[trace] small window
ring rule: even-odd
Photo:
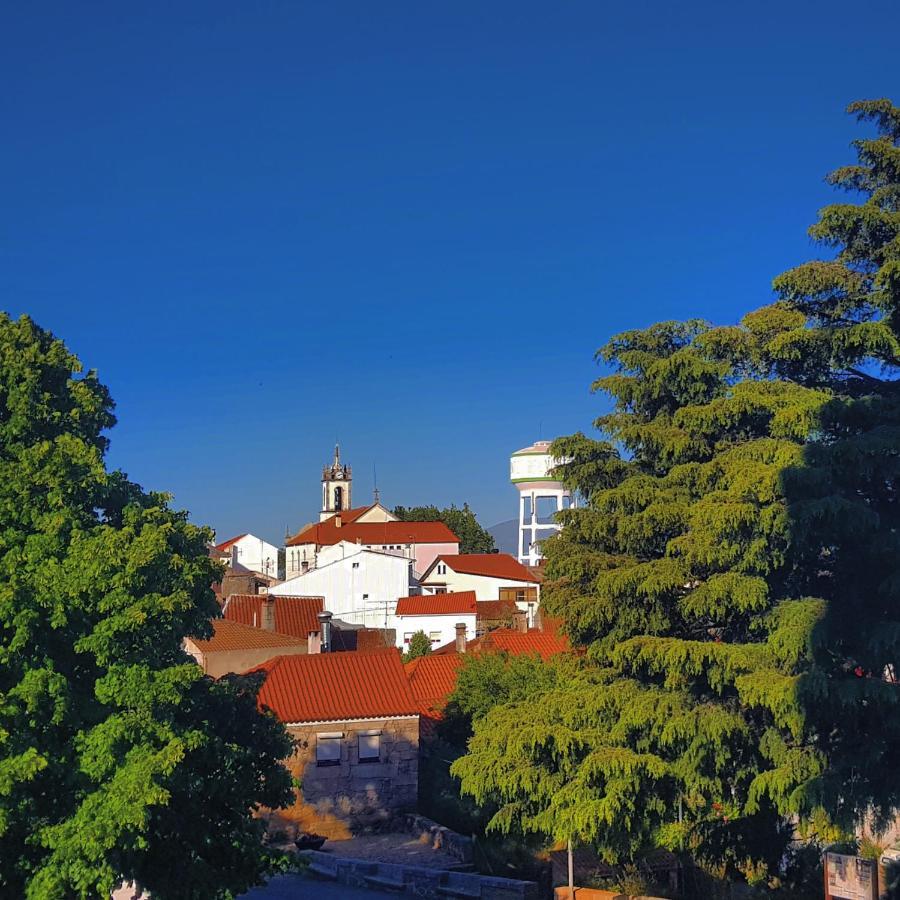
[[[321,767],[328,766],[335,766],[340,765],[341,757],[341,753],[342,733],[327,733],[316,735],[316,764]]]
[[[437,574],[442,575],[446,574],[446,565],[442,563],[440,563],[437,567]]]
[[[436,587],[434,592],[436,593],[434,594],[446,594],[447,590],[446,586],[441,586],[443,587]]]
[[[364,593],[362,596],[362,599],[364,602],[369,600],[369,595],[368,593]]]
[[[359,562],[353,562],[352,564],[352,568],[354,569],[358,569],[359,567]]]
[[[409,644],[414,633],[413,632],[409,632],[403,634],[404,645],[408,645]]]
[[[429,631],[429,637],[432,644],[436,643],[440,643],[441,638],[442,634],[440,631]]]
[[[358,748],[359,762],[378,762],[380,759],[380,743],[381,732],[363,732],[358,735]]]

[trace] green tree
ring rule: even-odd
[[[411,636],[409,646],[407,652],[403,655],[404,662],[408,662],[419,657],[427,655],[432,652],[431,640],[424,631],[418,630]]]
[[[229,897],[251,886],[275,860],[261,845],[261,823],[252,816],[258,806],[278,807],[290,799],[290,778],[281,763],[292,745],[281,724],[256,710],[257,680],[236,678],[211,681],[182,651],[184,635],[208,636],[217,607],[210,586],[218,569],[206,553],[211,531],[190,524],[185,513],[170,510],[166,495],[144,492],[120,473],[105,470],[106,430],[114,424],[112,401],[93,371],[86,373],[60,341],[25,317],[15,321],[0,313],[0,861],[0,894],[12,898],[103,897],[121,880],[136,880],[159,898]]]
[[[495,708],[476,725],[469,756],[455,765],[466,792],[501,803],[493,825],[593,843],[614,860],[649,842],[690,849],[754,880],[776,865],[793,821],[826,840],[852,828],[870,814],[885,822],[900,805],[895,763],[900,753],[900,695],[895,668],[900,660],[900,380],[900,111],[887,100],[855,102],[849,112],[876,125],[877,137],[854,141],[859,163],[836,170],[829,181],[851,193],[850,201],[825,207],[809,233],[835,255],[804,264],[775,279],[776,302],[749,314],[736,326],[714,328],[701,321],[669,322],[615,336],[597,355],[613,370],[593,385],[613,398],[613,410],[596,421],[605,438],[597,442],[579,434],[555,442],[565,482],[587,499],[584,507],[564,513],[564,530],[545,545],[549,579],[541,600],[596,663],[598,684],[542,694],[535,700]]]
[[[393,513],[400,521],[442,521],[460,540],[460,553],[486,553],[495,550],[495,542],[489,532],[480,525],[475,514],[465,502],[461,509],[453,505],[444,509],[433,506],[424,506],[407,508],[402,506],[395,507]]]

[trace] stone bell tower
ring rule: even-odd
[[[320,522],[340,512],[351,508],[352,473],[350,465],[341,463],[339,445],[335,445],[334,458],[331,465],[323,467],[322,484],[322,509],[320,513]]]

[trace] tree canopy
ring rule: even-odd
[[[251,815],[258,806],[278,807],[290,799],[290,779],[280,761],[290,753],[291,741],[275,718],[256,711],[257,681],[239,678],[209,680],[181,648],[185,635],[208,636],[217,607],[210,586],[219,570],[206,551],[212,532],[189,523],[187,514],[170,509],[166,494],[147,492],[105,466],[106,432],[115,422],[109,391],[55,337],[25,317],[15,321],[0,313],[0,861],[0,895],[32,898],[106,897],[121,880],[135,880],[159,898],[229,897],[255,883],[273,860],[261,845],[261,824]]]
[[[420,630],[413,633],[411,637],[407,652],[403,656],[404,662],[408,662],[419,657],[430,654],[432,651],[431,640],[424,631]]]
[[[442,521],[456,534],[460,541],[459,552],[464,554],[489,552],[495,549],[495,542],[489,532],[480,525],[475,514],[465,502],[461,509],[453,505],[443,509],[433,506],[408,507],[396,506],[392,512],[400,521]]]
[[[587,501],[562,515],[564,529],[543,545],[548,561],[542,604],[588,652],[595,684],[545,692],[537,698],[495,708],[475,728],[468,758],[457,763],[465,791],[500,803],[494,825],[594,843],[612,860],[649,843],[678,847],[726,860],[750,879],[776,865],[793,821],[826,840],[852,828],[868,815],[885,822],[900,806],[895,760],[900,757],[900,692],[895,667],[900,659],[900,228],[900,111],[887,100],[854,102],[848,111],[875,126],[876,136],[854,141],[858,163],[833,171],[828,181],[848,192],[848,200],[824,208],[809,233],[832,254],[791,269],[774,280],[775,300],[728,327],[698,321],[668,322],[614,336],[597,354],[610,371],[593,384],[612,399],[612,410],[597,420],[601,441],[577,434],[554,443],[563,479]]]

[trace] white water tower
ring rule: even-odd
[[[575,505],[572,493],[558,480],[551,475],[551,471],[560,461],[553,458],[550,453],[550,441],[537,441],[532,445],[512,453],[510,461],[510,479],[519,492],[519,531],[517,553],[518,560],[526,565],[537,565],[541,559],[540,542],[558,532],[561,527],[555,520],[556,513]]]

